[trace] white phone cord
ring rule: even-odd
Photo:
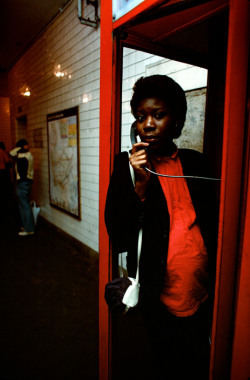
[[[164,177],[173,178],[186,178],[201,179],[206,180],[221,181],[221,179],[219,178],[202,177],[198,176],[183,176],[167,175],[158,173],[153,171],[146,167],[145,168],[146,170],[151,173],[155,175]]]

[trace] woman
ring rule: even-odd
[[[16,161],[15,166],[17,185],[17,192],[18,204],[22,225],[22,230],[18,232],[18,236],[25,236],[34,235],[35,226],[34,223],[33,215],[30,203],[30,197],[33,180],[34,172],[34,161],[33,156],[29,150],[29,145],[26,139],[21,139],[16,143],[16,147],[9,152],[10,156]]]
[[[177,148],[172,140],[180,136],[185,121],[187,108],[185,94],[182,88],[169,77],[162,75],[156,75],[139,79],[135,84],[131,101],[131,108],[136,121],[137,132],[141,141],[134,144],[129,155],[125,152],[119,154],[116,158],[107,196],[105,215],[106,226],[113,245],[113,253],[128,251],[127,263],[129,276],[135,277],[136,269],[138,231],[143,227],[143,236],[140,263],[140,307],[147,325],[155,359],[155,379],[181,379],[185,378],[206,379],[208,375],[209,355],[209,333],[212,312],[217,232],[217,216],[215,200],[212,195],[212,182],[205,179],[183,178],[183,176],[210,177],[203,155],[196,151]],[[135,187],[131,179],[129,165],[133,168],[135,176]],[[173,176],[169,177],[157,176],[149,171]]]

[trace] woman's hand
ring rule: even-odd
[[[133,145],[131,154],[129,159],[130,163],[134,170],[135,174],[135,191],[141,199],[144,199],[151,174],[147,171],[146,172],[145,167],[147,167],[151,170],[151,166],[146,149],[149,145],[148,143],[144,142],[140,142]]]

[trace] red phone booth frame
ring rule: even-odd
[[[249,18],[249,0],[228,0],[229,18],[224,116],[222,160],[222,172],[219,225],[217,273],[211,355],[210,379],[222,380],[230,378],[232,380],[246,379],[249,374],[249,366],[244,349],[246,345],[246,332],[240,326],[236,325],[233,346],[232,316],[234,312],[236,323],[243,321],[245,326],[246,322],[240,313],[250,313],[250,297],[243,285],[249,289],[249,279],[244,268],[240,273],[238,292],[234,301],[235,291],[236,254],[241,248],[242,263],[247,262],[247,254],[250,243],[245,234],[241,247],[239,247],[239,237],[249,224],[248,217],[250,213],[250,198],[248,181],[245,179],[245,191],[242,187],[243,179],[242,169],[243,165],[249,157],[249,146],[245,147],[245,152],[243,156],[246,113],[246,93],[248,74]],[[131,20],[135,19],[141,13],[159,5],[163,2],[159,0],[146,0],[116,22],[112,21],[112,5],[111,0],[103,0],[101,5],[100,110],[100,155],[99,242],[99,273],[99,380],[106,380],[111,379],[111,341],[110,337],[112,332],[109,312],[103,296],[105,284],[112,278],[112,268],[109,250],[109,241],[104,222],[105,199],[112,167],[113,157],[119,146],[119,132],[116,127],[119,123],[120,85],[120,50],[113,37],[113,30]],[[245,210],[241,208],[242,193],[245,197]],[[240,370],[236,363],[240,356],[242,360]],[[180,0],[173,0],[168,3],[178,3]],[[249,343],[250,333],[248,329],[247,336]],[[244,170],[248,176],[248,166]]]

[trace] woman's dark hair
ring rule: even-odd
[[[17,147],[21,147],[22,148],[26,145],[28,145],[28,143],[26,139],[21,139],[17,141],[16,146]]]
[[[0,149],[5,150],[6,149],[5,146],[4,142],[0,141]]]
[[[176,126],[176,130],[174,132],[174,138],[178,138],[180,135],[185,122],[187,109],[187,104],[186,100],[185,93],[181,86],[177,83],[171,78],[165,75],[151,75],[153,76],[143,77],[137,80],[133,88],[133,94],[130,103],[132,113],[136,119],[137,110],[139,103],[143,100],[147,98],[152,98],[154,97],[162,100],[166,103],[169,108],[171,113],[175,117],[178,122]]]

